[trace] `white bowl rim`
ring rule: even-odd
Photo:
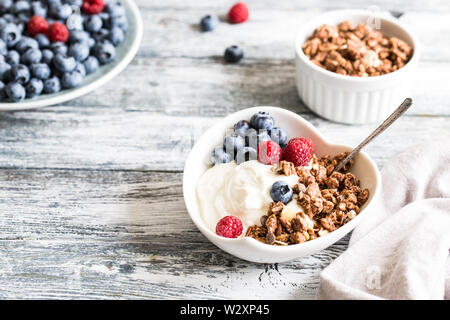
[[[295,48],[296,56],[316,71],[331,78],[352,83],[358,82],[363,83],[368,83],[380,80],[387,80],[394,77],[397,77],[409,70],[413,64],[417,63],[420,56],[420,46],[417,37],[416,38],[412,32],[411,33],[405,25],[395,18],[389,16],[385,13],[381,12],[376,13],[372,11],[360,9],[343,9],[339,10],[333,10],[325,12],[313,18],[300,28],[295,39]],[[301,48],[304,42],[304,39],[300,39],[304,34],[303,30],[313,28],[318,28],[317,21],[322,19],[328,15],[343,15],[341,16],[350,15],[368,15],[388,21],[407,34],[412,39],[413,53],[409,61],[401,68],[395,71],[383,75],[368,77],[362,77],[343,75],[336,73],[320,67],[315,64],[306,56]]]
[[[187,199],[188,188],[196,188],[187,181],[185,172],[189,165],[194,151],[205,137],[210,136],[213,131],[222,124],[242,113],[246,113],[252,111],[265,111],[270,113],[273,110],[279,113],[283,113],[287,116],[294,117],[305,126],[313,131],[317,136],[318,140],[322,140],[325,145],[347,148],[351,151],[352,147],[344,145],[330,144],[320,132],[310,123],[298,114],[282,108],[271,106],[258,106],[240,110],[229,115],[219,121],[203,133],[201,137],[196,142],[190,152],[186,161],[183,173],[183,194],[187,212],[196,226],[204,235],[213,237],[216,241],[224,243],[231,242],[246,242],[251,245],[268,253],[283,253],[287,254],[295,251],[301,248],[305,250],[319,246],[321,242],[328,243],[327,239],[334,236],[336,232],[344,232],[343,236],[353,229],[365,215],[366,210],[368,205],[374,201],[378,195],[381,184],[381,175],[375,163],[368,154],[363,151],[359,152],[368,162],[374,171],[376,179],[376,186],[370,202],[366,206],[357,216],[344,225],[334,231],[313,240],[307,241],[303,243],[284,246],[275,246],[266,244],[250,237],[228,238],[219,236],[206,227],[200,216],[196,217],[191,212],[193,209]]]
[[[7,111],[17,111],[41,108],[50,106],[72,100],[85,95],[95,90],[110,81],[123,71],[128,64],[132,61],[138,50],[143,36],[143,24],[140,12],[134,0],[121,0],[129,7],[131,15],[135,18],[135,24],[136,28],[135,32],[135,36],[128,50],[116,66],[99,78],[84,86],[67,90],[65,93],[56,95],[50,94],[48,98],[37,100],[31,99],[27,99],[21,102],[0,102],[0,112]]]

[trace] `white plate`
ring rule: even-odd
[[[0,111],[12,111],[38,108],[53,105],[77,98],[86,94],[98,88],[114,78],[130,63],[139,48],[143,33],[143,25],[141,16],[138,8],[133,0],[120,0],[125,9],[129,26],[124,40],[116,49],[116,58],[112,63],[102,66],[95,72],[85,77],[81,86],[73,89],[69,89],[53,94],[43,94],[37,97],[25,100],[17,103],[7,102],[0,102]]]

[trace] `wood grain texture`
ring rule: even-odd
[[[348,237],[315,255],[280,265],[265,265],[249,263],[226,254],[206,240],[197,230],[187,215],[181,191],[182,171],[189,150],[204,131],[226,115],[244,108],[260,105],[280,106],[302,115],[335,143],[357,146],[377,125],[350,126],[329,122],[311,113],[298,97],[294,80],[293,43],[296,30],[308,19],[325,10],[354,7],[367,8],[367,3],[360,0],[341,2],[323,0],[277,2],[276,9],[272,0],[247,0],[251,10],[251,21],[241,25],[222,23],[214,33],[200,33],[197,24],[201,17],[212,12],[222,16],[232,3],[228,0],[184,0],[152,1],[138,0],[145,24],[144,39],[140,51],[129,67],[114,80],[88,95],[61,105],[38,110],[0,114],[0,298],[121,299],[179,298],[282,299],[314,298],[321,270],[347,248]],[[450,8],[448,1],[381,1],[370,2],[384,10],[404,11],[401,20],[417,33],[423,45],[423,53],[413,95],[414,104],[410,111],[365,149],[380,167],[402,147],[438,137],[449,139],[450,97],[447,78],[450,71],[450,47],[448,43]],[[245,49],[245,59],[238,65],[224,64],[221,56],[226,46],[236,43]]]

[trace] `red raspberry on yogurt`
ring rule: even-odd
[[[263,141],[258,145],[257,152],[258,161],[262,163],[267,165],[278,164],[282,157],[282,150],[280,146],[276,143],[272,141]]]
[[[226,216],[220,220],[219,221],[216,226],[216,234],[223,237],[230,238],[236,238],[240,235],[241,235],[243,230],[243,226],[241,221],[239,218],[229,215],[231,216]]]
[[[307,138],[302,137],[300,138],[294,138],[290,140],[283,153],[283,159],[287,161],[292,162],[296,166],[307,166],[314,152],[314,146],[312,141]]]

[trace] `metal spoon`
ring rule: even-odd
[[[376,137],[386,129],[402,115],[412,104],[412,98],[406,98],[396,110],[378,127],[360,144],[337,165],[333,171],[340,171],[343,167],[347,163],[358,154],[359,151],[369,143]]]

